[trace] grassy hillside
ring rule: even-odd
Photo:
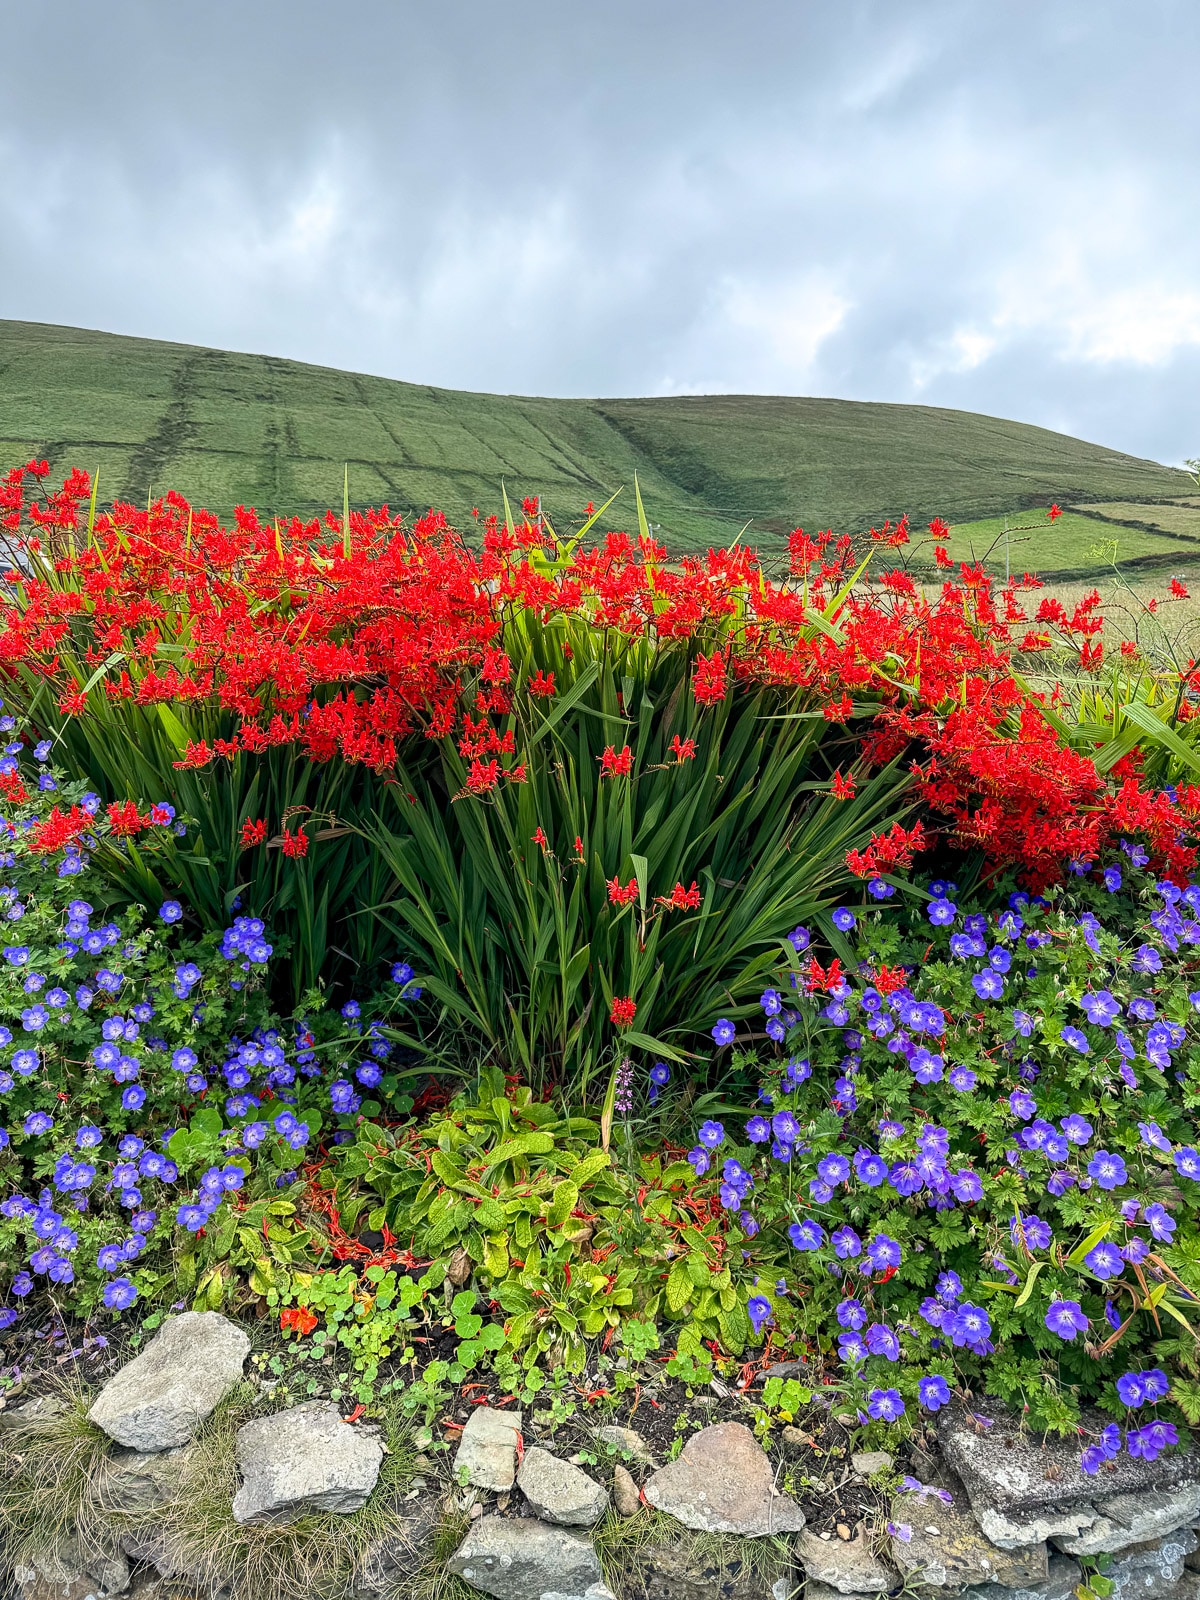
[[[43,455],[56,467],[100,468],[102,500],[135,499],[172,487],[224,514],[241,501],[269,514],[313,511],[340,503],[343,463],[349,462],[353,501],[418,511],[435,504],[461,522],[473,506],[494,509],[502,479],[513,497],[540,492],[550,516],[565,522],[638,474],[651,518],[674,548],[728,541],[749,521],[748,539],[772,551],[795,524],[856,532],[906,510],[918,525],[936,514],[958,523],[1058,501],[1142,504],[1195,494],[1185,474],[1033,426],[937,408],[784,397],[713,396],[642,399],[555,400],[457,392],[256,356],[47,325],[0,321],[0,466]],[[632,503],[618,516],[616,526],[633,522]]]

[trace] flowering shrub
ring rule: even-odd
[[[262,980],[274,951],[261,919],[235,913],[224,931],[197,937],[185,906],[168,898],[149,923],[137,909],[113,916],[85,897],[102,858],[120,852],[136,823],[140,836],[176,837],[173,807],[102,802],[47,767],[48,741],[30,752],[15,739],[0,764],[8,804],[0,830],[0,917],[6,930],[0,965],[0,1327],[12,1325],[25,1298],[41,1289],[78,1312],[126,1310],[136,1302],[184,1294],[202,1307],[216,1305],[241,1276],[262,1294],[277,1264],[307,1259],[311,1235],[293,1220],[308,1188],[298,1169],[321,1159],[321,1135],[334,1144],[400,1086],[388,1064],[393,1045],[382,1029],[393,1007],[383,1003],[369,1023],[358,1000],[283,1023],[267,1007]],[[398,962],[391,976],[397,1004],[419,997],[410,966]]]
[[[1028,1411],[1035,1426],[1074,1430],[1088,1401],[1120,1419],[1084,1445],[1085,1471],[1123,1447],[1150,1459],[1177,1439],[1177,1420],[1200,1421],[1200,1157],[1194,1113],[1200,1102],[1200,891],[1146,873],[1146,850],[1128,839],[1102,872],[1078,860],[1072,877],[1049,898],[1015,892],[998,913],[965,912],[952,884],[931,882],[922,913],[883,904],[840,908],[848,965],[825,971],[810,955],[806,930],[795,930],[792,972],[761,1001],[782,1051],[766,1070],[760,1108],[742,1122],[706,1120],[689,1160],[741,1225],[753,1272],[747,1311],[760,1333],[803,1340],[855,1393],[864,1416],[886,1423],[948,1404],[952,1391],[981,1387]],[[712,1032],[720,1045],[735,1031],[721,1020]]]

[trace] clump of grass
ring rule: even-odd
[[[784,1538],[751,1538],[688,1530],[659,1512],[643,1506],[633,1517],[622,1518],[611,1512],[593,1534],[606,1582],[620,1600],[648,1600],[655,1594],[653,1555],[660,1546],[678,1554],[680,1562],[739,1581],[738,1593],[767,1594],[781,1577],[793,1575],[793,1554]]]
[[[203,1586],[227,1589],[234,1600],[343,1600],[373,1549],[384,1539],[412,1547],[408,1535],[412,1509],[403,1500],[417,1471],[406,1427],[395,1413],[384,1414],[382,1432],[388,1448],[376,1486],[363,1509],[351,1515],[317,1511],[283,1524],[239,1524],[234,1521],[231,1502],[238,1485],[235,1434],[250,1414],[252,1391],[244,1385],[224,1401],[198,1435],[181,1478],[179,1496],[156,1520],[156,1536],[164,1542],[173,1564]],[[426,1565],[425,1553],[412,1548],[414,1571]]]
[[[58,1407],[53,1414],[11,1424],[0,1433],[0,1565],[6,1570],[28,1562],[35,1555],[63,1556],[77,1543],[84,1556],[112,1550],[117,1542],[98,1503],[96,1489],[109,1450],[109,1439],[87,1419],[91,1397],[80,1387],[66,1383],[46,1397]]]

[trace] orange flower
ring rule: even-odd
[[[317,1316],[306,1307],[298,1306],[285,1309],[280,1315],[280,1327],[283,1332],[292,1331],[302,1336],[306,1336],[314,1330],[318,1322]]]

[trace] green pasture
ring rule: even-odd
[[[905,510],[919,527],[935,515],[968,525],[1027,504],[1166,499],[1195,492],[1187,474],[1026,424],[938,408],[792,397],[704,396],[639,399],[548,399],[466,393],[257,356],[48,325],[0,320],[0,466],[37,454],[60,467],[101,468],[101,497],[142,501],[170,487],[226,516],[239,501],[268,514],[312,513],[341,501],[343,463],[350,463],[352,500],[412,512],[438,505],[457,523],[497,506],[502,479],[512,499],[540,492],[549,515],[564,525],[638,474],[651,519],[674,549],[728,543],[741,531],[767,555],[781,551],[793,525],[858,533]],[[1075,536],[1062,519],[1054,529],[1054,550],[1069,536],[1073,553],[1095,542],[1090,528]],[[619,500],[612,514],[615,527],[635,524],[633,507]]]

